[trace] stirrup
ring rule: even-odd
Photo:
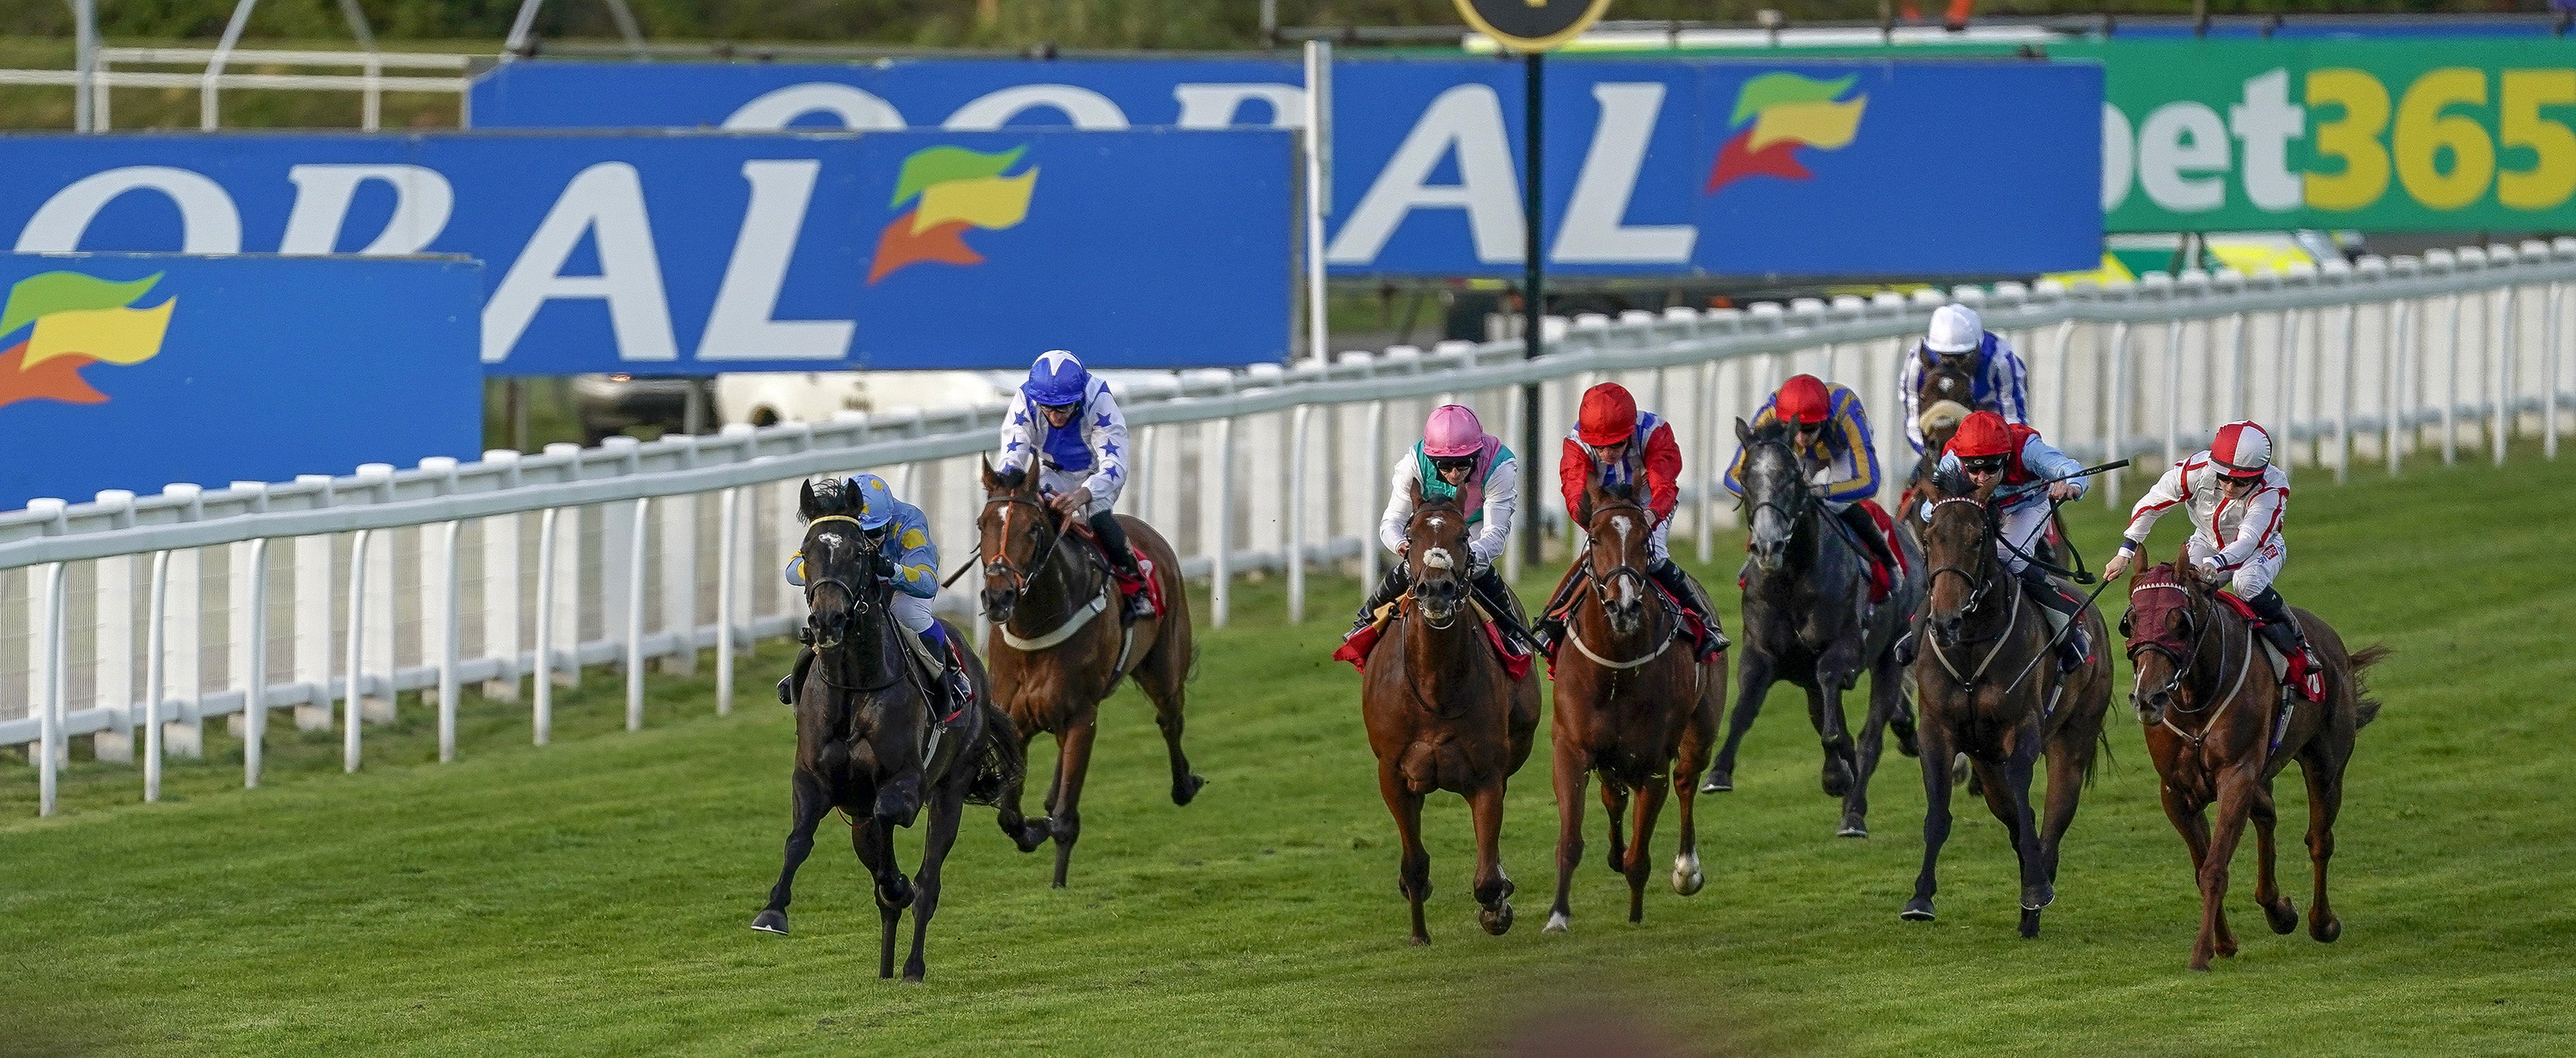
[[[777,685],[777,697],[782,705],[793,706],[794,702],[792,683],[794,678],[792,674],[780,678]]]

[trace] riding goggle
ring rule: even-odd
[[[1989,474],[2001,471],[2005,461],[2003,457],[1981,457],[1969,459],[1963,459],[1961,463],[1962,469],[1970,473]]]
[[[1434,471],[1444,474],[1454,471],[1471,470],[1477,460],[1472,456],[1465,457],[1435,457],[1431,460]]]
[[[1040,407],[1046,412],[1063,415],[1069,415],[1079,410],[1079,402],[1071,402],[1062,404],[1041,404]]]

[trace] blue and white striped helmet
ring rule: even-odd
[[[1042,354],[1032,366],[1022,391],[1032,403],[1058,406],[1078,403],[1083,400],[1089,378],[1087,371],[1075,355],[1065,350],[1051,350]]]
[[[882,528],[893,518],[896,502],[886,481],[875,474],[859,474],[850,479],[852,487],[858,492],[862,502],[862,510],[858,517],[861,528],[872,531]]]

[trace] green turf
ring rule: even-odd
[[[2416,463],[2401,482],[2301,471],[2285,592],[2337,623],[2348,640],[2398,648],[2374,680],[2388,707],[2360,741],[2336,859],[2340,944],[2269,935],[2253,905],[2250,840],[2231,902],[2244,953],[2203,976],[2183,969],[2197,921],[2183,847],[2162,818],[2136,724],[2114,703],[2113,751],[2073,828],[2042,938],[2016,939],[2012,860],[1992,819],[1964,808],[1948,850],[1938,925],[1899,923],[1920,848],[1916,764],[1892,753],[1875,789],[1874,839],[1834,839],[1835,806],[1816,791],[1816,744],[1795,698],[1777,699],[1750,739],[1735,793],[1702,799],[1707,891],[1686,900],[1657,884],[1642,927],[1623,922],[1624,886],[1595,861],[1578,872],[1573,933],[1543,936],[1555,823],[1543,749],[1514,784],[1505,834],[1521,925],[1502,939],[1475,930],[1465,809],[1444,795],[1426,821],[1434,859],[1433,948],[1407,949],[1390,823],[1375,789],[1351,671],[1325,659],[1355,586],[1328,582],[1313,620],[1285,625],[1274,588],[1244,587],[1234,628],[1205,634],[1189,744],[1212,785],[1187,809],[1171,807],[1149,711],[1131,691],[1109,704],[1070,890],[1049,891],[1045,858],[1012,852],[984,809],[971,809],[934,934],[928,984],[879,982],[865,878],[828,823],[784,940],[745,929],[777,867],[792,725],[752,677],[733,717],[713,717],[706,677],[657,679],[647,731],[620,732],[617,679],[601,672],[562,705],[555,746],[528,747],[521,707],[469,701],[462,760],[438,766],[424,709],[396,728],[371,728],[366,772],[337,775],[337,736],[272,734],[272,784],[241,792],[235,744],[171,769],[167,804],[141,806],[131,768],[78,764],[58,818],[33,819],[33,772],[12,763],[0,782],[0,1049],[210,1053],[430,1053],[1338,1054],[1470,1051],[1537,1025],[1598,1043],[1608,1021],[1739,1052],[2085,1054],[2563,1053],[2575,1028],[2569,784],[2571,575],[2561,548],[2576,466],[2524,457],[2505,469]],[[2286,888],[2305,905],[2304,794],[2282,783]],[[2098,553],[2113,522],[2088,503],[2075,524]]]

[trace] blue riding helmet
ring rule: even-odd
[[[860,495],[863,507],[858,520],[862,529],[873,531],[884,527],[894,516],[895,500],[887,483],[879,476],[872,474],[861,474],[849,479]]]
[[[1084,398],[1089,377],[1086,369],[1074,354],[1064,350],[1051,350],[1042,354],[1032,366],[1022,390],[1032,403],[1057,406],[1080,403]]]

